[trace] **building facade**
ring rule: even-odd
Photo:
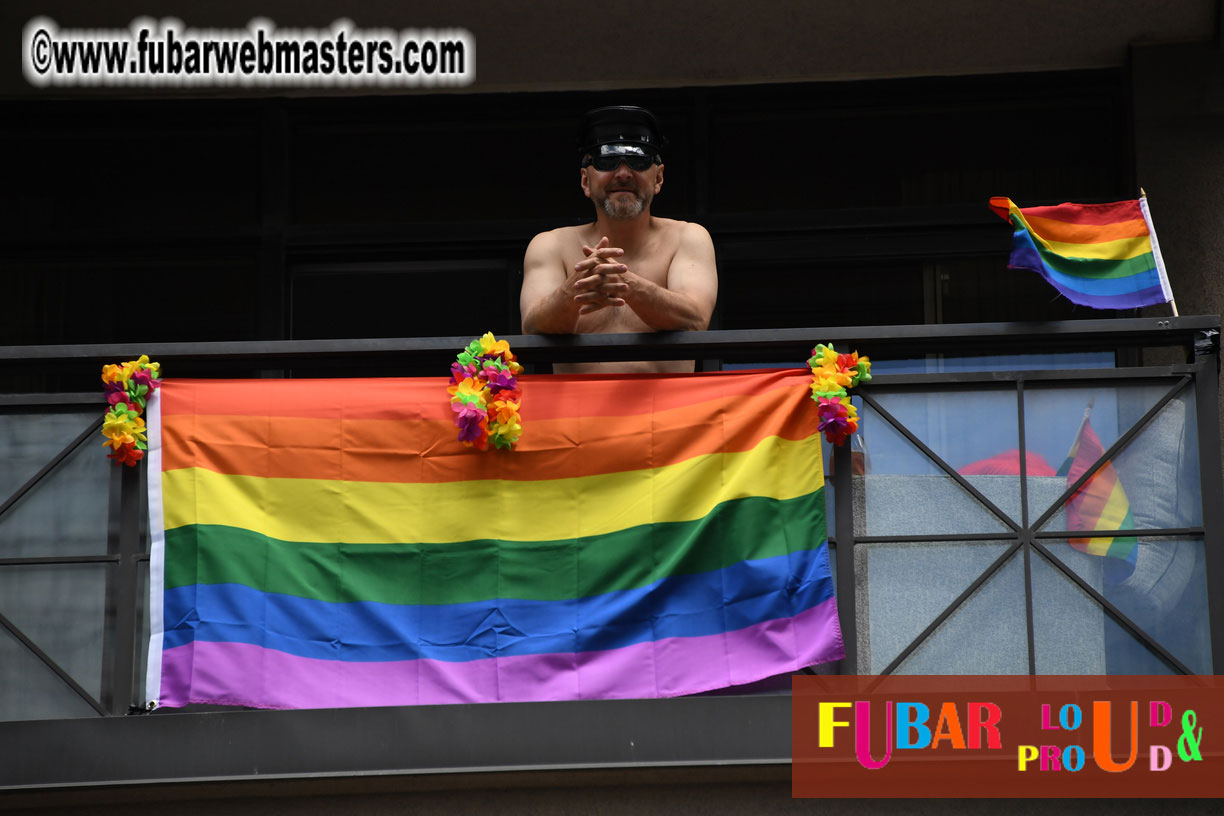
[[[1219,506],[1218,338],[1224,237],[1213,216],[1224,203],[1224,70],[1220,0],[980,4],[625,4],[598,10],[551,2],[512,11],[474,0],[424,10],[374,0],[325,10],[277,1],[249,10],[183,1],[163,13],[200,28],[243,28],[257,15],[283,28],[323,26],[342,16],[365,28],[467,29],[474,44],[475,82],[460,88],[33,87],[16,69],[0,79],[9,170],[0,261],[12,309],[0,332],[6,374],[0,426],[8,472],[0,492],[0,808],[152,813],[169,799],[186,812],[363,809],[724,811],[800,809],[789,798],[789,698],[774,691],[670,700],[290,712],[201,711],[141,714],[148,550],[135,474],[110,469],[93,445],[98,365],[150,352],[175,376],[432,376],[454,351],[434,339],[517,333],[522,252],[533,233],[589,217],[576,182],[575,128],[581,111],[604,104],[640,104],[656,110],[671,141],[657,213],[704,223],[717,245],[721,294],[710,334],[607,349],[519,338],[535,367],[565,355],[661,355],[682,344],[707,368],[800,362],[814,341],[848,343],[881,362],[879,379],[862,396],[865,448],[829,454],[838,491],[830,506],[842,619],[851,650],[838,672],[1222,673]],[[1147,191],[1181,319],[1167,305],[1114,314],[1074,307],[1029,273],[1005,269],[1011,232],[985,205],[996,194],[1025,205],[1129,199]],[[1147,473],[1130,491],[1144,550],[1160,560],[1145,588],[1107,589],[1100,563],[1077,559],[1064,535],[1065,476],[960,473],[1009,447],[1037,451],[1054,470],[1077,430],[1083,405],[1122,474]],[[45,15],[63,28],[125,28],[149,8],[119,1],[87,10],[65,3],[5,7],[12,52],[29,20]],[[821,298],[831,279],[854,286],[856,297]],[[819,803],[822,810],[866,809],[871,803]],[[917,569],[930,578],[920,590],[901,581]],[[1056,416],[1058,434],[1035,435]],[[962,416],[993,432],[961,428]],[[940,509],[916,519],[913,505]]]

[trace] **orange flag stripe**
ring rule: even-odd
[[[1149,232],[1146,222],[1141,219],[1102,225],[1072,223],[1026,214],[1025,218],[1034,233],[1049,241],[1086,244],[1111,242],[1120,239],[1144,237],[1148,236]]]
[[[322,419],[431,419],[451,423],[447,378],[418,378],[287,380],[270,390],[266,380],[167,380],[161,392],[161,413],[165,419],[175,414],[278,417],[310,417]],[[686,388],[651,388],[653,381],[677,375],[532,375],[519,378],[524,397],[521,413],[525,422],[581,416],[629,416],[695,405],[726,396],[746,396],[811,381],[810,371],[803,368],[745,371],[696,374],[686,377]],[[200,386],[226,383],[225,398],[218,400],[215,386],[205,391]],[[351,391],[363,394],[360,402],[349,402],[345,396]],[[566,387],[567,381],[586,380],[581,388]]]
[[[783,378],[783,386],[762,393],[707,400],[721,418],[719,422],[693,425],[691,405],[634,416],[581,416],[547,419],[524,418],[525,434],[514,450],[481,452],[461,446],[451,421],[416,419],[360,419],[187,415],[162,416],[163,470],[201,467],[218,473],[277,478],[332,478],[341,473],[346,481],[437,483],[478,479],[534,480],[567,478],[665,466],[708,453],[749,451],[768,436],[797,441],[817,434],[818,412],[808,396],[806,371],[801,378]],[[811,410],[784,410],[797,401],[811,403]]]

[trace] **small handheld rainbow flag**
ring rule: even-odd
[[[1135,525],[1128,498],[1111,461],[1107,459],[1066,503],[1068,530],[1085,531],[1134,529]],[[1118,566],[1106,574],[1115,582],[1126,579],[1133,570],[1137,557],[1137,540],[1133,535],[1068,539],[1071,546],[1085,553],[1119,559]],[[1058,474],[1066,476],[1068,486],[1072,485],[1102,457],[1105,451],[1089,420],[1090,404],[1086,411],[1078,433]]]
[[[1125,309],[1168,302],[1175,303],[1145,198],[1102,204],[1073,204],[1020,208],[1008,197],[991,197],[990,206],[998,215],[1011,223],[1014,229],[1009,268],[1030,270],[1038,273],[1073,303],[1100,309]]]

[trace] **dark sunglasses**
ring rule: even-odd
[[[656,157],[652,156],[630,155],[610,155],[593,157],[589,155],[583,158],[582,167],[592,166],[600,172],[614,171],[624,161],[632,171],[641,172],[646,170],[656,163]]]

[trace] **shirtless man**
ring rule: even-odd
[[[697,224],[652,216],[649,206],[663,184],[662,139],[653,114],[638,107],[600,108],[587,113],[582,142],[581,190],[594,203],[596,220],[588,225],[560,228],[535,236],[526,252],[520,302],[523,333],[625,333],[667,330],[706,330],[718,294],[715,255],[709,233]],[[692,360],[555,365],[556,373],[694,371]]]

